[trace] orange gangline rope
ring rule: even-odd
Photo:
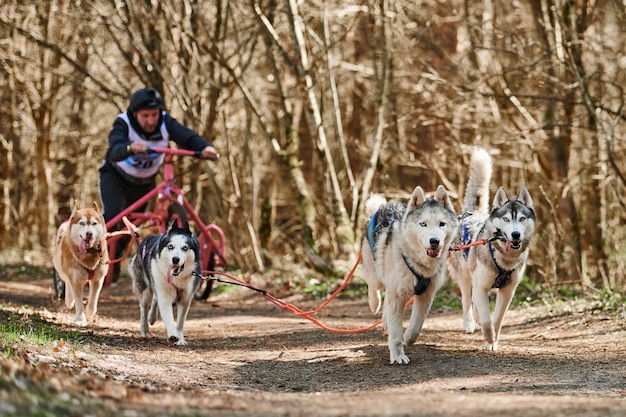
[[[451,251],[456,251],[460,250],[467,249],[474,246],[484,245],[488,243],[489,241],[488,239],[484,238],[482,238],[472,243],[464,245],[458,245],[450,249],[450,252],[448,252],[447,257],[449,258],[451,255]]]
[[[366,331],[376,327],[382,323],[381,319],[370,325],[355,329],[341,329],[328,326],[312,316],[320,311],[328,305],[337,295],[343,291],[348,284],[361,260],[361,253],[354,266],[347,275],[342,284],[324,303],[314,310],[304,311],[296,306],[279,299],[263,290],[261,290],[246,282],[236,277],[220,271],[210,271],[209,274],[215,274],[225,276],[243,286],[259,292],[269,301],[283,309],[308,320],[319,327],[325,330],[337,333],[356,333]]]
[[[382,322],[380,319],[371,325],[355,329],[340,329],[327,326],[312,316],[320,311],[324,308],[339,294],[345,289],[362,259],[362,254],[360,254],[353,267],[347,275],[342,284],[328,299],[317,308],[313,310],[305,311],[292,304],[279,299],[263,290],[261,290],[246,282],[232,275],[219,271],[210,271],[210,274],[215,274],[224,276],[230,278],[240,285],[254,290],[260,293],[269,301],[285,310],[308,320],[325,330],[338,333],[356,333],[366,331],[379,326]],[[467,245],[462,245],[456,246],[451,250],[462,250],[474,246],[483,245],[488,243],[488,239],[482,239]],[[412,296],[405,305],[405,308],[412,304],[414,299]]]

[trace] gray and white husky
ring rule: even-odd
[[[480,323],[487,350],[496,351],[504,318],[517,287],[523,276],[529,253],[529,245],[536,226],[536,219],[530,194],[523,185],[515,199],[510,199],[502,186],[497,191],[489,214],[489,187],[492,171],[492,159],[485,149],[477,148],[472,155],[469,177],[465,195],[458,236],[455,243],[463,246],[483,242],[464,250],[453,253],[448,263],[450,275],[459,285],[462,297],[463,317],[463,328],[468,333],[473,333],[476,320]],[[497,291],[495,306],[492,320],[489,303],[489,294],[492,289]],[[475,320],[474,309],[477,315]]]
[[[193,293],[199,282],[201,274],[201,266],[198,240],[190,229],[187,222],[181,229],[174,222],[165,234],[152,234],[145,237],[129,264],[128,269],[133,281],[133,289],[139,300],[140,314],[140,335],[145,338],[149,336],[149,326],[155,323],[157,315],[157,307],[166,329],[168,341],[180,346],[188,345],[184,338],[183,328],[193,297]],[[176,319],[175,325],[173,304],[177,306]]]
[[[381,308],[381,290],[385,290],[382,318],[383,330],[388,333],[388,342],[391,364],[408,364],[409,360],[404,351],[403,342],[408,346],[415,342],[421,331],[425,319],[431,307],[435,294],[445,280],[445,266],[448,250],[456,234],[457,226],[457,217],[446,190],[442,186],[438,187],[433,198],[427,199],[422,188],[418,186],[413,192],[407,204],[389,203],[380,195],[373,195],[367,200],[365,209],[368,220],[362,246],[362,275],[368,286],[369,306],[375,315]],[[403,336],[403,316],[405,304],[412,296],[414,301],[409,325]]]

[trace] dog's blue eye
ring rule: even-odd
[[[524,216],[520,217],[519,221],[522,222],[524,222],[526,219],[526,217],[522,217]]]
[[[173,250],[174,248],[175,247],[171,244],[168,244],[167,248],[169,249],[167,250]]]
[[[185,245],[186,246],[184,246],[180,249],[183,249],[181,250],[185,252],[189,250],[189,247]]]
[[[503,219],[503,221],[507,223],[510,222],[510,218],[506,217],[501,218]]]
[[[421,227],[426,227],[427,226],[426,222],[421,222],[419,223]]]

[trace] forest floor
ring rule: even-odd
[[[145,340],[139,337],[138,306],[127,276],[102,292],[97,321],[85,329],[73,325],[74,314],[54,297],[49,274],[17,274],[15,268],[0,269],[0,320],[28,320],[38,316],[77,340],[41,344],[2,346],[0,357],[0,416],[269,416],[550,416],[626,416],[626,321],[623,316],[610,315],[577,301],[533,307],[512,307],[506,319],[498,353],[484,351],[480,332],[468,335],[462,332],[460,311],[433,309],[416,344],[406,349],[411,362],[407,365],[390,365],[387,345],[380,328],[351,334],[329,332],[268,302],[258,294],[242,287],[193,303],[185,328],[186,348],[168,345],[161,320],[152,327],[153,338]],[[370,313],[365,298],[336,298],[315,317],[330,327],[354,329],[372,324],[377,318]],[[305,309],[318,307],[322,300],[287,293],[284,300]]]

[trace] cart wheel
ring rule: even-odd
[[[202,279],[199,284],[198,287],[194,293],[194,300],[206,300],[211,293],[213,286],[213,279]],[[208,265],[207,268],[209,271],[213,271],[215,266],[215,252],[211,251],[209,257]],[[212,278],[215,275],[211,274],[208,277]]]
[[[64,299],[65,297],[65,284],[63,280],[60,277],[55,268],[53,271],[53,284],[55,293],[55,297],[60,300]]]
[[[178,226],[181,227],[188,221],[188,216],[186,211],[184,207],[177,203],[173,203],[168,206],[168,225],[174,219],[179,220]]]

